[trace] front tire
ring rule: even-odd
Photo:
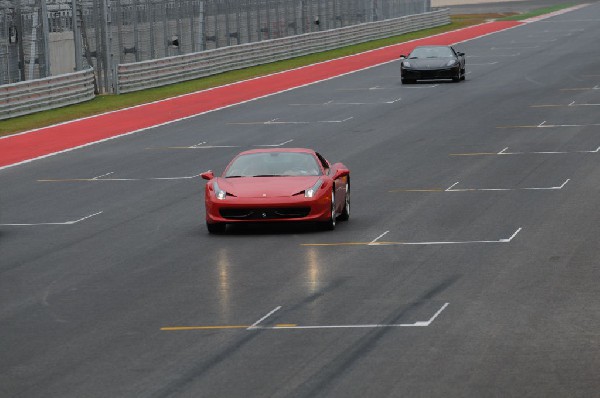
[[[212,234],[224,234],[226,230],[226,224],[224,223],[206,223],[207,228],[209,233]]]
[[[346,221],[349,219],[350,215],[350,186],[349,179],[346,185],[346,191],[344,208],[343,208],[342,212],[338,218],[341,221]]]
[[[336,225],[336,221],[335,202],[335,192],[336,191],[332,190],[331,200],[331,204],[330,219],[327,221],[321,223],[321,226],[323,230],[331,231],[335,229]]]

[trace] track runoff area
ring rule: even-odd
[[[0,291],[2,295],[0,342],[4,357],[0,391],[6,396],[357,396],[594,396],[600,386],[598,344],[597,237],[600,232],[597,208],[599,170],[597,166],[600,90],[597,60],[589,54],[600,29],[600,7],[596,4],[472,40],[452,38],[467,55],[467,81],[458,84],[439,82],[400,85],[397,55],[409,50],[396,48],[392,57],[337,77],[311,74],[320,84],[303,81],[256,94],[258,101],[242,98],[207,109],[178,114],[180,107],[171,108],[173,121],[155,121],[156,127],[140,126],[136,117],[110,114],[74,123],[94,122],[94,130],[120,126],[117,120],[98,123],[104,117],[120,116],[130,123],[124,137],[71,151],[67,146],[15,160],[0,172],[2,213],[0,217]],[[312,146],[334,161],[344,161],[352,171],[353,215],[332,233],[318,232],[308,226],[280,225],[237,227],[224,236],[209,236],[203,227],[201,171],[221,170],[234,154],[246,148]],[[215,99],[209,96],[186,105],[203,107]],[[70,144],[74,147],[109,139],[112,135]],[[145,114],[155,118],[159,112],[146,109]],[[168,106],[170,100],[149,106]],[[14,137],[32,137],[40,131]]]

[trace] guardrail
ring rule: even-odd
[[[129,92],[181,82],[224,72],[328,50],[345,46],[443,25],[450,23],[449,9],[445,9],[413,15],[381,21],[361,24],[348,27],[253,43],[244,44],[196,53],[135,63],[117,65],[117,94]]]
[[[94,98],[94,73],[92,68],[88,70],[46,78],[27,81],[6,85],[0,85],[0,120],[56,108],[86,101]]]

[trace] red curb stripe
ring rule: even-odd
[[[487,23],[383,48],[355,55],[250,80],[240,82],[166,100],[52,126],[0,139],[0,168],[6,167],[133,132],[239,103],[337,76],[394,60],[402,53],[408,53],[414,46],[432,44],[449,45],[503,30],[522,24],[514,21],[504,21]]]

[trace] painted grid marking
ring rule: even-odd
[[[235,145],[205,145],[208,143],[206,141],[190,146],[175,146],[160,148],[145,148],[150,150],[157,149],[155,150],[162,149],[207,149],[230,148],[240,148],[243,146]],[[292,139],[276,144],[261,144],[249,145],[255,147],[280,147],[290,143],[294,141],[294,139]]]
[[[167,177],[136,178],[101,178],[114,173],[111,172],[104,175],[91,178],[81,178],[59,179],[40,179],[36,182],[119,182],[142,181],[158,181],[181,180],[194,179],[200,176],[200,174],[195,175],[191,176]]]
[[[393,104],[401,101],[401,98],[397,98],[390,101],[366,102],[334,102],[334,100],[331,100],[324,103],[294,103],[288,105],[290,106],[320,106],[343,105],[374,105],[389,104]]]
[[[305,326],[294,324],[279,324],[272,326],[261,326],[257,325],[263,320],[282,307],[278,307],[272,311],[256,323],[252,325],[234,325],[212,326],[196,326],[164,327],[159,330],[164,331],[180,331],[203,330],[216,330],[237,329],[256,330],[303,330],[326,329],[343,329],[376,328],[388,328],[411,327],[427,327],[431,325],[450,304],[446,302],[426,321],[418,321],[414,323],[400,324],[365,324],[343,325],[313,325]]]
[[[600,146],[593,150],[567,151],[544,151],[522,152],[508,152],[509,147],[504,148],[502,151],[496,152],[485,152],[463,153],[459,153],[449,154],[449,156],[491,156],[514,155],[519,155],[542,154],[546,155],[563,154],[579,154],[600,153]]]
[[[596,106],[600,106],[600,104],[598,103],[576,103],[576,101],[573,101],[568,104],[548,104],[534,105],[530,105],[531,108],[540,108],[559,107],[581,107]]]
[[[278,118],[273,119],[268,121],[248,122],[228,122],[225,124],[232,125],[279,125],[298,124],[302,124],[325,123],[343,123],[353,119],[353,117],[349,117],[341,120],[335,120],[313,121],[283,121]]]
[[[563,188],[571,179],[567,179],[560,186],[544,187],[535,187],[513,188],[454,188],[461,182],[457,182],[445,189],[436,188],[430,189],[398,189],[387,191],[391,193],[406,192],[464,192],[487,191],[507,191],[530,190],[559,190]]]
[[[64,222],[56,222],[34,223],[14,223],[0,224],[0,226],[29,226],[62,225],[73,225],[89,219],[103,213],[103,210],[98,212],[94,213],[78,219]]]
[[[482,240],[460,241],[433,241],[411,242],[387,242],[383,241],[359,242],[345,242],[323,243],[309,243],[301,244],[301,246],[321,246],[325,247],[332,246],[388,246],[415,245],[451,245],[474,244],[501,243],[510,243],[518,234],[523,228],[519,228],[508,238],[493,240]]]
[[[556,124],[558,125],[551,124],[547,124],[547,121],[543,121],[543,122],[537,125],[524,125],[502,126],[497,126],[498,129],[508,129],[531,128],[551,128],[572,127],[585,127],[600,126],[600,123],[586,124]]]

